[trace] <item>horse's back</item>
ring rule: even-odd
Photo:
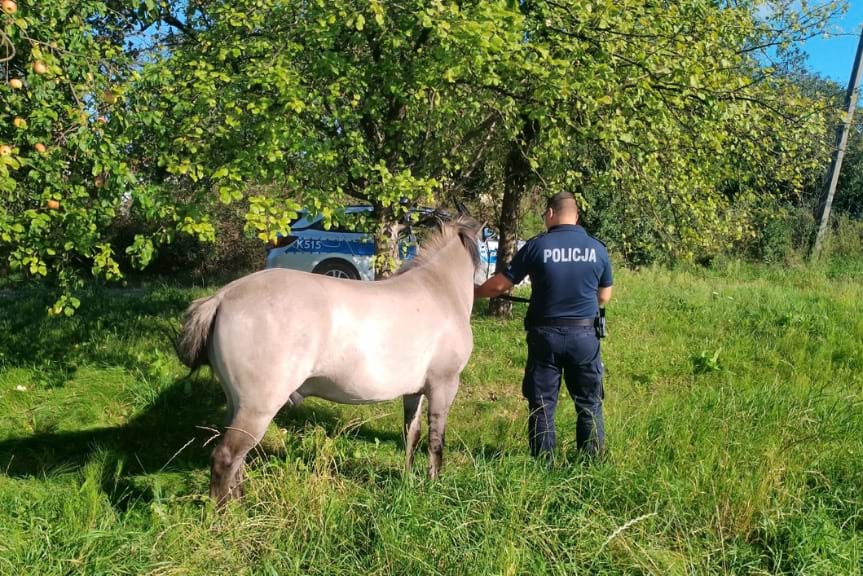
[[[221,301],[215,323],[212,352],[219,358],[213,368],[234,387],[254,389],[256,394],[267,392],[281,402],[293,391],[346,403],[376,402],[419,392],[431,373],[459,373],[466,363],[472,348],[469,318],[461,318],[414,275],[404,275],[387,281],[373,282],[340,279],[285,269],[271,269],[247,276],[226,286],[219,294]]]

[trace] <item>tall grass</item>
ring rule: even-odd
[[[480,303],[474,318],[475,350],[450,416],[442,479],[429,483],[421,456],[413,475],[403,473],[400,402],[355,408],[313,400],[280,414],[251,461],[245,501],[216,515],[207,500],[209,441],[225,416],[220,390],[205,372],[188,378],[164,336],[190,299],[207,291],[163,286],[137,292],[93,291],[76,318],[60,321],[43,317],[51,296],[35,290],[3,293],[0,304],[0,574],[537,574],[861,574],[863,570],[863,309],[863,286],[853,266],[786,269],[727,263],[721,269],[620,271],[609,312],[610,336],[604,341],[608,459],[586,466],[574,450],[575,417],[571,402],[562,401],[558,416],[559,458],[550,468],[531,461],[526,450],[526,407],[519,394],[525,351],[520,305],[509,322],[489,318]]]

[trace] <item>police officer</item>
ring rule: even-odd
[[[603,390],[603,367],[595,321],[599,307],[610,301],[612,290],[612,270],[605,245],[588,234],[578,223],[578,210],[573,194],[561,192],[548,199],[544,219],[547,231],[529,240],[517,253],[506,270],[475,287],[475,298],[491,298],[501,295],[529,276],[533,290],[525,322],[528,350],[522,390],[529,404],[528,431],[530,452],[534,456],[552,457],[556,442],[554,418],[562,375],[575,404],[577,415],[577,447],[590,456],[600,455],[604,449]]]

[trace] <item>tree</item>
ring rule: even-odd
[[[677,3],[536,1],[465,2],[353,0],[347,3],[212,0],[148,2],[44,1],[2,15],[5,84],[0,89],[9,110],[0,127],[1,255],[19,278],[54,276],[69,290],[79,281],[73,271],[83,264],[109,280],[122,274],[106,231],[111,220],[124,209],[149,222],[127,251],[142,268],[157,248],[181,233],[213,238],[209,215],[217,202],[248,201],[247,228],[266,241],[287,230],[293,211],[301,204],[336,220],[343,202],[359,201],[373,204],[378,272],[383,275],[395,267],[399,232],[412,205],[461,201],[482,189],[494,197],[509,194],[500,217],[504,264],[517,234],[517,209],[527,191],[569,189],[580,195],[585,220],[623,254],[667,252],[683,259],[719,249],[752,232],[750,213],[764,198],[796,193],[817,159],[812,136],[825,122],[822,111],[766,58],[788,61],[787,47],[819,29],[834,5],[798,8],[794,2],[772,3],[769,19],[759,16],[760,5],[689,0]],[[67,294],[53,310],[71,310],[76,302]],[[130,33],[143,31],[145,39],[127,43]]]
[[[106,238],[107,226],[123,207],[124,198],[138,186],[125,152],[130,143],[125,127],[132,121],[122,104],[127,81],[133,73],[131,56],[124,50],[123,40],[131,23],[147,14],[137,3],[116,2],[111,5],[99,0],[45,0],[7,7],[0,15],[0,97],[4,103],[0,121],[0,262],[8,266],[12,280],[54,277],[65,290],[50,312],[71,314],[79,303],[70,292],[81,283],[77,269],[88,266],[94,275],[110,280],[121,276],[114,250]]]
[[[849,139],[845,160],[839,182],[837,196],[835,200],[834,209],[836,214],[845,214],[849,217],[856,220],[863,220],[863,119],[858,115],[855,119]]]
[[[241,198],[249,182],[269,183],[282,191],[280,198],[252,198],[259,210],[250,214],[249,223],[265,240],[286,229],[285,208],[297,208],[286,200],[294,197],[329,220],[339,217],[338,206],[349,199],[374,206],[373,229],[377,246],[376,269],[383,275],[393,270],[397,261],[397,238],[409,208],[420,203],[442,203],[456,188],[455,178],[463,178],[499,114],[479,100],[468,79],[480,75],[483,84],[495,84],[495,65],[520,49],[519,13],[504,3],[383,2],[361,1],[346,3],[286,3],[273,0],[245,0],[238,2],[198,2],[182,24],[183,31],[168,36],[169,54],[146,68],[135,90],[136,106],[147,130],[160,133],[149,141],[154,165],[174,178],[196,182],[197,204],[205,206],[216,197],[225,203]]]
[[[655,5],[641,2],[588,3],[560,0],[523,3],[525,39],[539,59],[541,72],[518,73],[506,84],[525,114],[539,122],[533,147],[521,146],[537,180],[546,188],[568,189],[580,195],[586,219],[614,246],[629,257],[665,255],[688,259],[726,249],[733,242],[753,233],[751,213],[778,195],[799,194],[812,170],[821,161],[820,133],[829,107],[807,96],[785,76],[782,64],[794,56],[789,48],[819,31],[838,8],[834,3],[809,8],[789,2],[773,3],[769,12],[754,4],[726,5],[700,0]]]

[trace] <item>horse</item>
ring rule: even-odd
[[[369,283],[280,268],[262,270],[229,283],[213,295],[195,300],[186,310],[177,345],[178,358],[193,371],[208,364],[220,382],[227,400],[229,424],[211,455],[210,495],[218,507],[243,494],[243,467],[246,454],[258,444],[278,410],[312,396],[343,404],[377,403],[403,397],[406,470],[410,472],[421,429],[420,419],[423,400],[427,400],[429,477],[437,480],[441,469],[447,416],[460,384],[460,376],[471,355],[474,342],[470,322],[473,304],[474,275],[480,261],[477,237],[481,226],[471,218],[463,215],[448,221],[439,221],[427,240],[420,243],[418,254],[390,278]]]

